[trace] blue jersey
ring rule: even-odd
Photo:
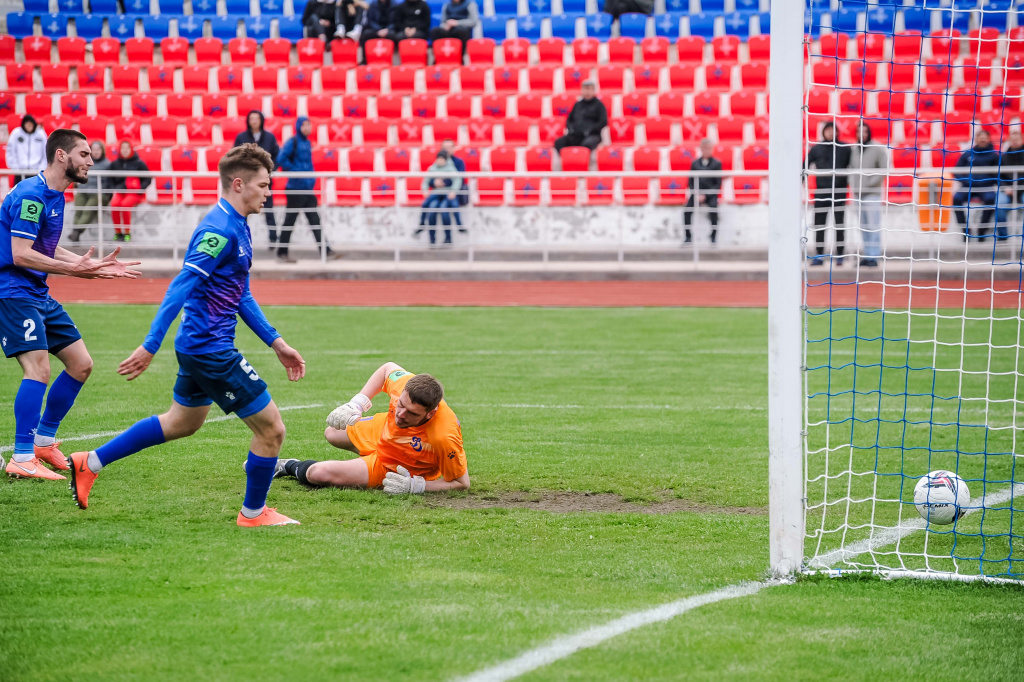
[[[64,194],[48,187],[42,173],[18,183],[0,205],[0,299],[17,298],[45,299],[48,295],[47,274],[14,265],[11,238],[15,237],[33,240],[32,249],[53,259],[63,228],[65,200]]]

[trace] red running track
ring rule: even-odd
[[[265,305],[435,306],[672,307],[766,307],[768,300],[767,282],[760,281],[408,281],[294,280],[251,280],[254,296]],[[890,282],[885,285],[884,302],[888,308],[907,308],[910,301],[917,308],[959,308],[1019,308],[1021,294],[1015,282],[995,282],[995,293],[988,291],[992,284],[985,281],[969,282],[965,291],[957,282],[942,283],[943,290],[937,292],[933,283],[918,283],[912,290],[906,283]],[[99,280],[76,280],[54,276],[50,281],[53,296],[60,302],[154,304],[161,302],[169,279],[143,279],[135,281]],[[813,286],[808,289],[808,303],[813,307],[880,307],[883,302],[882,284],[866,283],[858,286],[843,284]]]

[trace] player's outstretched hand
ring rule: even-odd
[[[139,346],[128,358],[121,362],[118,368],[118,374],[125,376],[128,381],[130,381],[137,377],[147,369],[153,359],[154,355],[146,350],[143,346]]]
[[[403,494],[422,494],[425,490],[425,479],[420,476],[411,476],[408,470],[404,466],[398,465],[397,472],[388,472],[385,476],[383,483],[384,491],[388,494],[392,495]]]
[[[281,337],[278,337],[272,345],[273,350],[275,351],[280,362],[286,369],[289,381],[297,381],[303,378],[305,374],[305,363],[298,351],[289,346]]]
[[[331,428],[340,429],[354,425],[371,406],[372,402],[368,397],[360,393],[358,393],[348,402],[336,408],[329,415],[327,419],[327,423]]]
[[[139,277],[142,273],[138,270],[132,269],[132,266],[140,265],[141,261],[127,262],[121,262],[117,260],[117,256],[121,250],[118,246],[113,252],[102,259],[99,262],[104,264],[101,276],[103,278],[129,278],[134,279]]]
[[[86,279],[101,278],[107,278],[103,271],[106,265],[102,260],[96,260],[91,257],[95,251],[95,247],[90,247],[87,252],[76,260],[72,261],[68,274],[72,276]]]

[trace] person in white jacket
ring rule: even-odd
[[[46,168],[47,164],[45,151],[47,136],[31,115],[24,115],[20,127],[11,132],[6,147],[6,167],[13,170],[28,170],[33,171],[32,175],[18,175],[14,176],[15,185],[26,177],[31,177]]]

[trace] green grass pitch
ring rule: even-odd
[[[389,499],[380,492],[307,490],[293,481],[275,482],[269,503],[303,522],[299,527],[247,530],[233,525],[243,495],[248,432],[236,419],[210,423],[193,438],[167,444],[115,464],[101,474],[85,512],[76,509],[64,484],[0,479],[0,680],[444,680],[468,674],[566,634],[665,602],[764,576],[768,561],[766,312],[758,310],[654,309],[367,309],[269,308],[269,317],[309,363],[307,379],[290,385],[273,355],[245,329],[238,345],[265,379],[285,413],[288,435],[282,457],[338,457],[322,438],[325,415],[385,360],[439,376],[463,425],[474,498],[551,491],[614,493],[637,504],[684,499],[691,510],[662,514],[537,511],[532,509],[454,509],[459,499]],[[1018,679],[1024,663],[1024,589],[946,583],[808,580],[692,611],[671,621],[634,631],[526,675],[528,680],[721,679]],[[119,430],[168,406],[176,365],[168,341],[148,372],[130,385],[115,375],[116,365],[145,337],[153,306],[69,306],[96,360],[96,371],[61,430],[64,437]],[[8,445],[13,435],[12,401],[20,373],[12,360],[0,365],[0,432]],[[98,446],[97,440],[67,442],[65,452]]]

